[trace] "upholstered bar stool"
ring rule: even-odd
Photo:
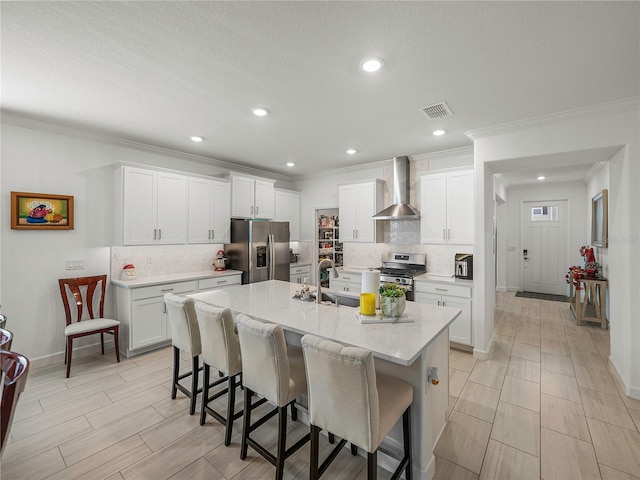
[[[286,449],[287,406],[291,405],[292,419],[297,420],[295,405],[295,398],[306,393],[307,388],[302,351],[299,347],[286,345],[283,328],[279,325],[263,323],[241,314],[236,317],[242,356],[244,395],[244,413],[241,452],[241,459],[245,459],[249,445],[276,467],[276,480],[283,479],[285,460],[307,442],[310,437],[309,432],[291,447]],[[275,456],[252,438],[249,434],[277,414],[278,416],[278,431],[277,452]],[[254,407],[250,404],[251,396],[255,392],[277,407],[251,425],[251,412]]]
[[[203,379],[203,396],[200,422],[201,426],[205,423],[207,413],[225,425],[225,446],[230,445],[234,420],[242,417],[243,411],[235,412],[235,395],[236,389],[240,384],[240,378],[242,371],[242,364],[239,339],[235,329],[232,313],[228,308],[224,309],[208,305],[202,302],[196,302],[195,305],[201,337],[204,374]],[[227,413],[226,417],[217,412],[210,406],[211,402],[224,395],[227,394]],[[211,367],[221,372],[224,376],[209,385]],[[210,387],[219,385],[226,381],[228,386],[209,397]],[[263,398],[259,404],[266,402]]]
[[[398,479],[404,470],[406,480],[412,479],[411,453],[410,409],[413,399],[413,387],[406,382],[375,371],[372,351],[360,348],[348,347],[310,335],[304,335],[301,340],[308,380],[308,393],[311,436],[310,478],[316,480],[322,475],[347,441],[367,451],[368,480],[377,479],[377,451],[383,439],[399,419],[403,419],[404,454],[391,479]],[[319,466],[319,432],[324,429],[342,438],[323,463]]]
[[[198,388],[199,356],[201,352],[201,341],[196,312],[194,306],[194,300],[186,297],[181,297],[168,292],[164,297],[167,315],[172,333],[173,355],[173,373],[171,393],[171,398],[175,400],[178,389],[190,399],[190,405],[189,414],[194,415],[197,396],[202,390]],[[190,372],[180,375],[180,350],[189,354],[192,359],[192,367]],[[191,376],[191,387],[190,391],[178,381]]]

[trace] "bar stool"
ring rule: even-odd
[[[207,413],[225,425],[225,447],[230,445],[234,420],[240,418],[244,411],[234,412],[236,387],[240,385],[240,378],[242,371],[242,363],[238,336],[234,329],[234,321],[231,311],[227,308],[219,308],[196,301],[195,306],[201,337],[204,374],[203,379],[203,396],[200,421],[201,426],[205,423]],[[227,416],[225,417],[211,408],[209,403],[227,393]],[[224,376],[209,385],[210,371],[211,367],[221,372]],[[228,382],[227,387],[209,397],[210,387],[219,385],[224,382]],[[259,404],[265,403],[267,399],[261,399]],[[254,408],[259,405],[255,403]]]
[[[262,323],[240,313],[236,318],[242,355],[244,395],[244,415],[240,458],[245,460],[249,445],[276,467],[276,480],[283,479],[285,460],[307,442],[310,437],[309,432],[291,447],[286,449],[287,406],[291,405],[291,415],[293,420],[298,419],[295,404],[295,398],[306,393],[307,388],[302,351],[299,347],[286,346],[283,328],[279,325]],[[277,452],[275,456],[250,437],[251,433],[276,414],[278,415],[278,431]],[[254,407],[250,404],[251,396],[255,392],[277,407],[251,425],[251,412]]]
[[[403,419],[404,454],[391,479],[398,479],[404,470],[406,480],[412,479],[411,454],[410,409],[413,399],[413,387],[406,382],[375,371],[372,351],[360,348],[348,347],[310,335],[304,335],[301,341],[308,378],[308,390],[311,436],[310,479],[316,480],[322,475],[347,441],[354,445],[367,451],[368,480],[375,480],[377,476],[377,451],[384,438],[399,419]],[[324,429],[342,438],[324,462],[319,466],[319,432]]]
[[[181,297],[168,292],[164,297],[167,315],[171,329],[173,349],[173,373],[171,393],[171,398],[175,400],[178,389],[190,399],[190,415],[194,415],[197,396],[202,390],[198,388],[199,356],[201,352],[201,341],[196,312],[194,306],[194,300],[186,297]],[[180,350],[187,352],[192,358],[192,368],[190,372],[180,375]],[[190,390],[179,383],[179,381],[190,376],[192,377],[191,388]]]
[[[13,336],[12,332],[3,328],[0,328],[0,350],[10,350],[12,342]]]

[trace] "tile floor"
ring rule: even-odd
[[[567,304],[516,297],[511,293],[498,293],[495,326],[496,344],[488,361],[478,361],[468,353],[452,349],[450,359],[450,419],[436,447],[436,479],[640,479],[640,401],[624,397],[607,363],[610,336],[596,325],[575,326]],[[210,418],[202,428],[196,416],[187,415],[188,401],[183,395],[172,401],[169,397],[171,352],[168,348],[115,363],[111,354],[74,359],[72,377],[65,380],[62,365],[33,369],[16,414],[0,470],[1,480],[70,479],[96,480],[163,479],[201,479],[240,480],[273,478],[274,468],[250,449],[247,461],[239,460],[239,421],[230,447],[223,446],[223,428]],[[323,478],[332,479],[366,479],[366,466],[363,457],[352,457],[345,448]],[[288,460],[285,479],[308,479],[308,445]],[[275,445],[275,422],[273,418],[260,433],[265,444]],[[293,442],[307,431],[304,426],[290,422],[290,437]],[[389,479],[389,473],[379,469],[379,479]]]

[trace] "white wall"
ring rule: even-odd
[[[581,264],[582,258],[579,253],[579,247],[589,243],[586,233],[587,226],[586,203],[587,189],[585,184],[581,182],[573,182],[569,183],[559,183],[539,184],[508,188],[506,241],[507,251],[506,259],[507,265],[507,289],[514,291],[521,290],[521,205],[523,201],[564,200],[569,200],[568,205],[571,210],[571,223],[567,225],[567,230],[570,247],[569,252],[570,256],[567,260],[567,266]],[[514,251],[508,251],[509,247],[515,247]]]
[[[490,164],[496,161],[607,147],[622,147],[622,151],[609,160],[609,268],[611,361],[625,385],[625,393],[640,399],[640,323],[637,318],[640,307],[640,284],[634,280],[640,264],[640,257],[636,254],[640,243],[640,189],[636,188],[640,180],[640,99],[634,98],[563,115],[556,115],[521,123],[518,130],[497,128],[492,131],[476,132],[474,144],[476,173],[476,225],[485,226],[485,218],[492,214],[483,198],[493,199],[493,189],[484,187],[493,172]],[[482,240],[486,232],[476,229],[476,252],[474,260],[480,276],[489,277],[488,271],[493,271],[491,247]],[[484,321],[493,324],[493,313],[483,308],[495,295],[490,290],[480,291],[484,298],[477,301],[474,294],[474,315],[484,315]]]
[[[191,158],[182,158],[169,152],[165,155],[62,134],[53,133],[2,123],[0,202],[3,207],[0,212],[2,311],[10,318],[7,327],[15,334],[13,348],[33,360],[64,351],[64,314],[57,283],[58,278],[106,273],[110,272],[110,247],[112,243],[113,201],[112,164],[121,161],[151,165],[205,175],[219,175],[229,170]],[[10,191],[63,194],[75,196],[75,230],[52,231],[10,230]],[[65,259],[84,259],[85,269],[70,271],[65,270]],[[108,290],[107,315],[113,312],[112,287]],[[291,183],[278,181],[278,187],[291,188]],[[88,337],[84,343],[95,343],[95,338]],[[156,247],[147,247],[150,254],[156,251]]]

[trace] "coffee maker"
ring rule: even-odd
[[[473,280],[473,254],[455,254],[455,263],[454,267],[455,277],[460,279]]]

